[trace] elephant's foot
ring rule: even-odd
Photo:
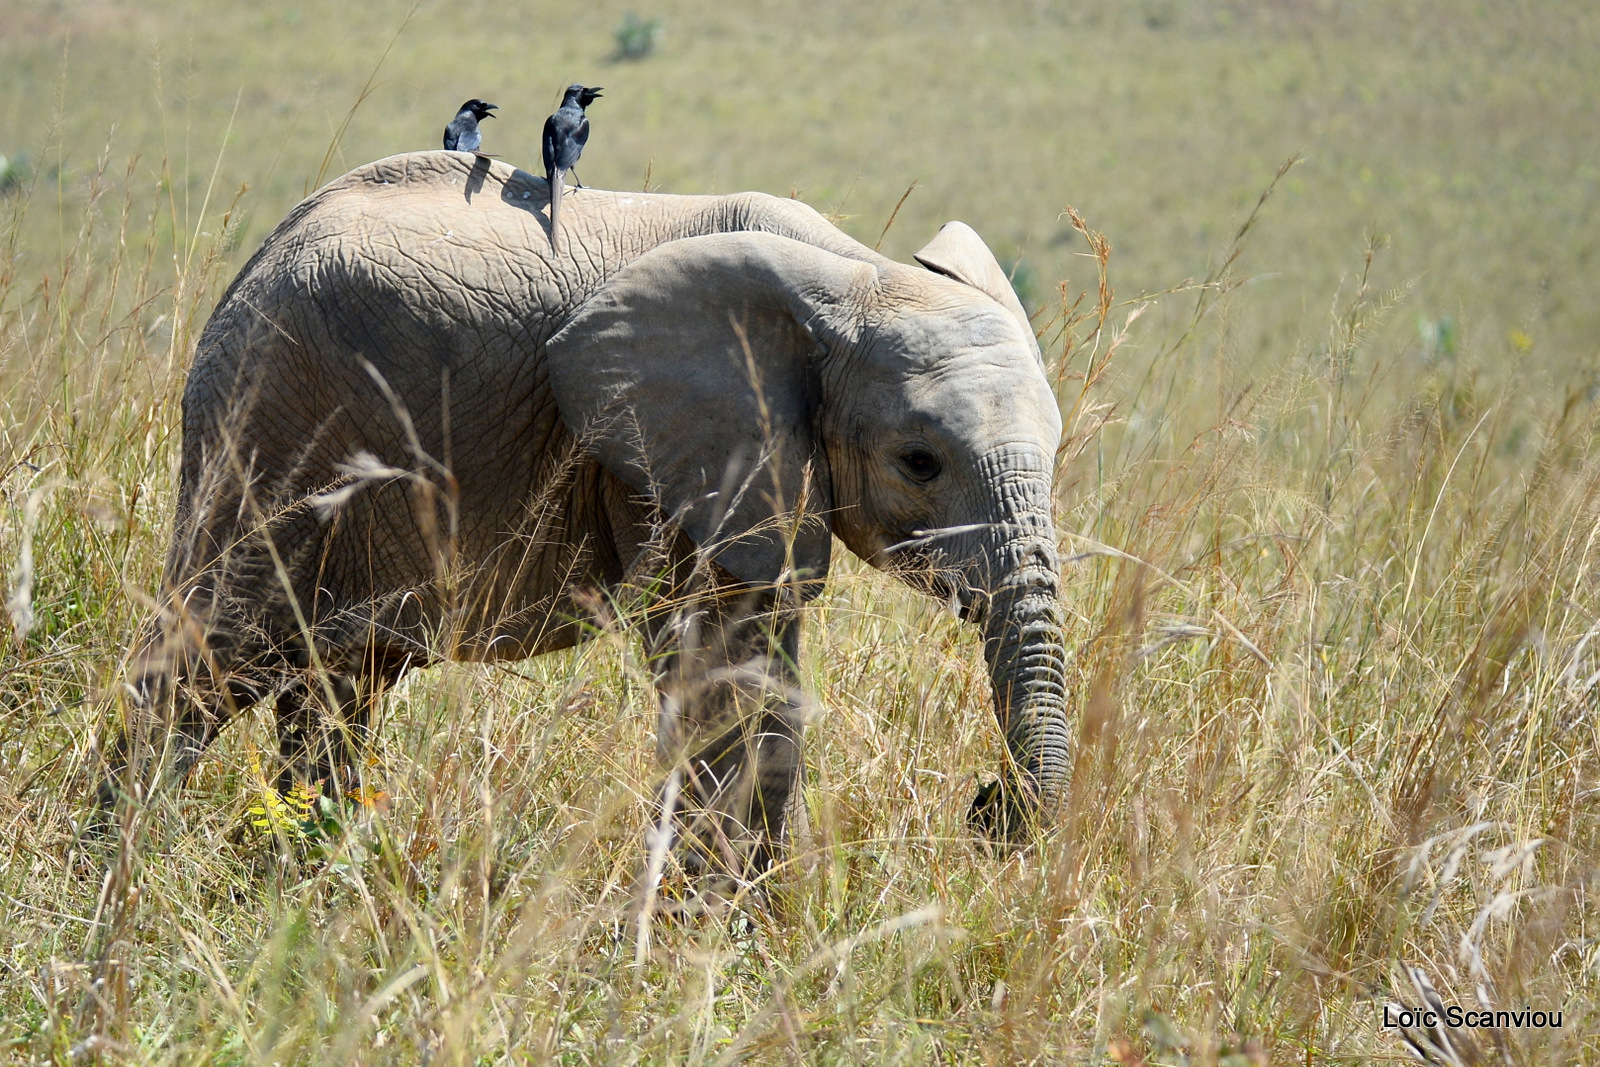
[[[225,678],[220,684],[192,668],[181,675],[163,669],[153,670],[129,684],[135,695],[128,708],[128,723],[107,748],[104,772],[94,790],[91,805],[81,825],[80,839],[106,838],[124,831],[129,810],[145,809],[170,786],[181,783],[221,728],[240,710],[247,709],[262,698],[270,685],[265,674],[241,672]]]
[[[685,926],[759,921],[761,916],[770,915],[775,907],[781,907],[781,899],[774,895],[776,883],[767,876],[769,867],[754,875],[732,873],[725,869],[692,869],[699,865],[696,857],[680,850],[684,863],[673,862],[653,886],[646,884],[636,898],[632,913],[636,935],[639,923]]]
[[[1018,799],[1016,787],[1006,788],[1001,778],[980,786],[968,812],[968,825],[989,847],[1003,850],[1020,846],[1025,840],[1034,821],[1032,809]]]
[[[693,877],[685,875],[664,880],[647,904],[651,920],[677,925],[684,925],[707,921],[718,922],[727,919],[752,906],[759,909],[764,905],[764,896],[749,882],[724,873],[712,873]],[[646,913],[641,901],[640,916]]]
[[[764,910],[775,845],[762,834],[746,830],[725,812],[692,807],[673,814],[669,839],[662,841],[659,829],[651,832],[646,850],[652,857],[641,880],[636,914],[642,918],[656,918],[671,922],[715,920],[751,907]]]

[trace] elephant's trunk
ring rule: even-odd
[[[1053,808],[1064,798],[1069,770],[1069,737],[1066,713],[1064,640],[1058,599],[1059,563],[1051,517],[1048,473],[1009,466],[997,457],[989,462],[1000,468],[1003,522],[990,527],[974,554],[981,563],[976,573],[969,573],[981,591],[965,615],[983,626],[985,655],[992,681],[996,715],[1007,743],[1012,764],[999,782],[981,792],[972,810],[973,821],[992,836],[1013,837],[1032,814]]]
[[[1065,703],[1064,667],[1065,653],[1057,595],[1059,566],[1053,541],[1049,537],[1023,536],[1002,544],[985,619],[985,654],[993,684],[996,714],[1007,742],[1014,770],[1010,784],[1022,789],[1015,802],[1024,805],[1057,803],[1065,790],[1069,749]]]

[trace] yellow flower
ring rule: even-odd
[[[363,807],[373,807],[382,810],[386,808],[389,800],[389,794],[380,790],[363,788],[359,787],[350,791],[347,795]]]

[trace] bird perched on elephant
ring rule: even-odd
[[[542,158],[550,191],[550,238],[553,247],[559,247],[559,217],[564,189],[564,175],[575,168],[589,137],[590,128],[585,109],[602,96],[600,87],[589,87],[573,84],[565,91],[562,104],[545,122],[542,137]]]
[[[803,608],[827,579],[834,536],[854,554],[950,604],[982,632],[996,715],[1009,749],[989,829],[1012,830],[1064,791],[1068,746],[1052,480],[1062,421],[1025,313],[990,251],[968,226],[948,223],[908,266],[876,254],[798,202],[764,195],[684,196],[596,191],[570,204],[562,226],[577,255],[556,255],[542,235],[545,183],[509,166],[437,151],[384,158],[337,179],[292,210],[228,287],[200,338],[184,392],[180,489],[160,615],[145,633],[133,720],[100,795],[104,804],[186,770],[233,713],[273,697],[285,776],[345,785],[373,703],[407,669],[443,660],[507,660],[568,648],[592,632],[594,592],[643,594],[642,637],[651,651],[661,703],[660,758],[680,785],[679,852],[690,865],[748,875],[773,859],[802,763],[799,640]]]
[[[443,136],[443,148],[448,151],[479,152],[482,142],[480,122],[494,117],[492,113],[498,106],[475,98],[465,102],[445,129]]]

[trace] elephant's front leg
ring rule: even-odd
[[[701,884],[701,893],[730,877],[743,882],[766,870],[780,851],[787,813],[802,772],[803,705],[797,678],[799,619],[797,610],[776,607],[771,595],[722,596],[674,619],[658,637],[657,683],[663,709],[657,749],[666,770],[678,772],[682,784],[677,822],[680,861]]]

